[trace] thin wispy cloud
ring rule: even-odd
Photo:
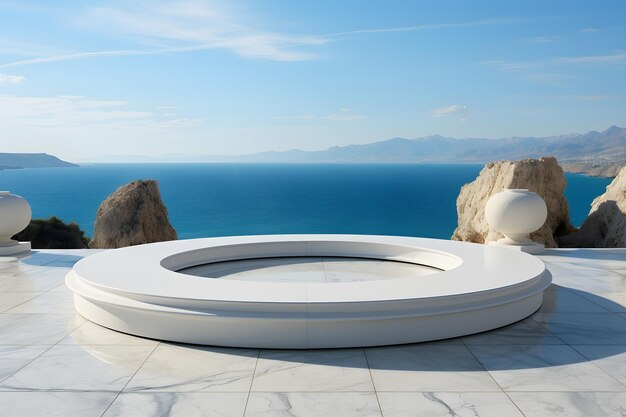
[[[123,3],[116,7],[98,7],[90,8],[79,17],[82,23],[100,31],[131,36],[153,42],[159,41],[169,43],[168,47],[160,49],[162,53],[210,49],[227,49],[244,58],[261,58],[279,61],[300,61],[316,58],[315,54],[303,48],[323,44],[326,40],[310,36],[293,35],[257,29],[255,22],[249,22],[242,15],[215,4],[198,1],[166,2],[147,2],[137,1]]]
[[[16,75],[12,75],[0,73],[0,85],[7,85],[11,84],[13,85],[20,84],[26,80],[27,79],[23,76]]]
[[[594,101],[611,100],[621,100],[626,99],[626,96],[612,95],[599,94],[591,95],[584,95],[568,94],[566,95],[557,95],[541,97],[539,98],[548,99],[563,100],[568,100],[580,102]]]
[[[434,118],[451,117],[456,118],[460,121],[466,121],[470,110],[469,106],[458,104],[451,105],[434,109],[428,112],[427,111],[427,115]]]
[[[626,53],[613,53],[615,54],[597,55],[580,56],[568,57],[562,57],[556,58],[556,62],[562,63],[583,64],[613,63],[616,62],[626,61]]]
[[[545,59],[541,60],[527,61],[501,60],[491,60],[483,61],[483,64],[487,65],[499,70],[507,72],[511,72],[549,66],[557,64],[596,64],[622,62],[626,61],[626,53],[622,52],[617,52],[612,54],[573,56],[563,56]]]
[[[317,118],[317,116],[309,114],[303,114],[301,115],[286,115],[272,116],[272,119],[285,120],[296,120],[303,119],[301,120],[309,119],[313,119]]]
[[[339,112],[331,114],[325,115],[302,114],[300,115],[289,115],[273,116],[272,119],[287,120],[307,120],[316,119],[320,120],[343,121],[353,121],[358,120],[365,119],[365,115],[354,113],[352,109],[343,107],[339,111]]]
[[[196,126],[205,119],[163,118],[151,111],[129,109],[129,103],[122,100],[103,100],[80,96],[73,96],[67,95],[52,97],[22,96],[0,96],[0,125],[7,129],[46,127],[63,127],[67,126],[106,129],[126,127],[178,128],[186,126]]]
[[[29,42],[18,41],[4,37],[0,39],[0,54],[23,56],[40,57],[58,55],[68,53],[68,51],[63,49],[58,48],[47,45],[37,44]]]
[[[534,43],[542,44],[553,43],[556,39],[555,37],[545,36],[536,36],[531,39],[531,41]]]
[[[197,50],[207,48],[200,46],[193,47],[172,48],[155,50],[119,50],[92,52],[87,52],[67,54],[56,55],[44,57],[21,60],[10,63],[0,65],[0,68],[16,67],[25,65],[40,64],[54,62],[67,61],[93,57],[123,56],[146,55],[159,55],[169,53],[183,52]]]
[[[326,38],[341,37],[352,35],[379,33],[409,32],[440,29],[457,28],[483,26],[522,23],[530,21],[532,19],[504,18],[500,18],[496,19],[489,19],[460,22],[452,22],[398,27],[362,29],[320,35],[320,37]]]
[[[304,61],[321,58],[318,47],[354,35],[432,30],[523,23],[532,19],[501,18],[459,22],[449,22],[399,27],[371,28],[317,35],[297,35],[257,29],[258,23],[247,17],[248,13],[236,12],[216,3],[200,1],[186,1],[164,2],[135,0],[119,3],[115,6],[87,8],[75,18],[76,23],[91,31],[97,31],[117,38],[122,37],[141,46],[137,48],[71,52],[52,54],[28,54],[36,57],[2,64],[0,68],[102,57],[157,55],[217,49],[228,50],[243,58],[279,61]]]
[[[486,65],[497,71],[519,76],[528,80],[544,83],[553,84],[558,84],[573,77],[567,71],[568,67],[575,65],[610,65],[626,63],[626,53],[620,51],[611,54],[593,55],[569,56],[561,56],[557,57],[531,61],[499,60],[491,60],[483,61],[482,64]]]
[[[336,121],[352,121],[364,119],[365,117],[364,115],[354,114],[343,114],[339,113],[341,114],[333,114],[321,117],[323,118],[321,119]]]

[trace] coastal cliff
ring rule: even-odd
[[[99,207],[96,219],[93,238],[89,246],[91,248],[115,248],[177,239],[177,233],[170,223],[168,217],[167,210],[162,201],[157,182],[153,180],[139,180],[127,184],[119,188],[106,199]]]
[[[606,187],[606,192],[595,199],[592,203],[589,215],[578,231],[559,239],[559,245],[563,247],[580,247],[613,248],[626,247],[626,167],[624,167],[612,182]]]
[[[569,209],[568,204],[563,194],[566,186],[566,181],[562,169],[554,157],[545,157],[538,159],[528,159],[517,161],[500,161],[487,164],[481,171],[476,180],[462,187],[457,200],[458,226],[451,239],[479,243],[486,243],[504,237],[501,233],[490,229],[484,214],[486,203],[491,196],[508,188],[524,188],[539,194],[545,201],[548,211],[548,216],[544,226],[529,236],[532,240],[550,247],[558,247],[554,236],[559,236],[569,233],[574,230],[569,219]]]
[[[78,165],[62,160],[55,156],[44,153],[0,153],[0,170],[7,169],[38,168],[74,167],[77,167]]]
[[[626,161],[616,162],[612,162],[598,161],[594,162],[578,161],[568,161],[560,163],[565,172],[585,174],[592,176],[610,178],[615,178],[626,165]]]

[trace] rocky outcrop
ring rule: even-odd
[[[569,161],[560,163],[565,172],[586,174],[592,176],[609,178],[613,178],[617,176],[624,166],[626,166],[626,161],[609,163],[599,162],[590,163],[592,162]]]
[[[148,243],[173,240],[177,239],[176,232],[169,222],[166,208],[162,201],[156,180],[138,180],[125,185],[119,188],[106,199],[99,207],[95,224],[94,235],[89,248],[116,248]]]
[[[566,186],[566,181],[563,171],[554,157],[544,157],[540,159],[529,159],[518,161],[500,161],[487,164],[481,171],[476,180],[463,186],[457,199],[458,226],[451,239],[479,243],[484,243],[497,240],[504,236],[500,233],[491,229],[485,218],[484,212],[487,201],[491,196],[508,188],[518,188],[527,189],[540,195],[546,203],[548,214],[545,224],[537,231],[531,234],[530,238],[535,242],[544,244],[548,247],[558,247],[554,237],[570,233],[573,229],[569,220],[569,207],[563,194]]]
[[[589,215],[579,230],[558,240],[561,247],[567,247],[626,248],[626,167],[624,167],[613,181],[606,187],[606,192],[595,199],[592,203]]]

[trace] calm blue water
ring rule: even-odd
[[[157,179],[173,225],[181,238],[252,234],[297,233],[345,233],[398,235],[449,238],[457,224],[456,199],[462,185],[475,179],[483,165],[423,165],[285,164],[277,165],[255,164],[99,164],[77,168],[35,169],[0,171],[0,189],[11,191],[26,198],[33,207],[33,218],[47,218],[54,214],[65,221],[76,221],[91,237],[98,205],[116,188],[134,179]],[[578,226],[586,217],[592,199],[603,193],[610,180],[567,173],[568,185],[566,193],[570,206],[572,222]]]

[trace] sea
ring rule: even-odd
[[[171,222],[181,239],[191,238],[259,234],[321,233],[367,234],[413,236],[449,239],[457,223],[456,199],[462,186],[476,178],[484,165],[444,164],[95,164],[71,168],[44,168],[0,171],[0,188],[22,196],[28,200],[33,210],[33,218],[48,218],[53,215],[67,222],[75,222],[91,237],[98,207],[105,198],[123,184],[139,179],[157,179]],[[576,174],[566,174],[568,184],[565,194],[570,206],[571,222],[579,226],[588,214],[592,200],[603,192],[611,180]]]

